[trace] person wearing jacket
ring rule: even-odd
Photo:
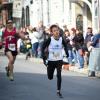
[[[89,44],[88,48],[90,52],[89,63],[89,72],[88,76],[91,77],[95,77],[95,71],[100,71],[100,31],[99,33],[94,35],[92,40]],[[90,48],[91,48],[91,49],[90,50]]]
[[[46,63],[47,67],[47,71],[48,79],[51,80],[53,79],[54,70],[56,69],[57,71],[57,95],[61,98],[62,98],[61,89],[61,80],[62,82],[61,73],[63,61],[63,57],[62,52],[63,47],[64,47],[66,54],[67,58],[68,56],[68,52],[66,43],[62,37],[60,35],[59,27],[56,25],[52,25],[50,28],[50,32],[52,32],[52,36],[46,40],[43,44],[42,51],[42,57],[45,65]],[[48,53],[46,53],[47,55],[45,56],[45,48],[47,52],[48,50]],[[48,64],[47,65],[46,60],[48,60]]]
[[[79,65],[79,69],[83,68],[84,66],[84,51],[83,47],[84,43],[84,38],[82,33],[80,33],[80,32],[77,28],[76,30],[76,34],[74,38],[75,46],[76,50],[77,58]]]
[[[88,42],[90,42],[93,36],[92,29],[93,28],[89,27],[87,29],[86,37],[85,35],[84,42],[84,51],[85,49],[84,62],[86,66],[88,66],[89,60],[89,56],[90,54],[87,47]]]

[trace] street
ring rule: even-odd
[[[6,78],[5,67],[6,66],[8,61],[6,57],[4,56],[0,56],[0,100],[57,100],[61,99],[56,95],[56,72],[53,80],[48,80],[46,74],[46,68],[41,62],[33,63],[33,62],[29,60],[25,60],[25,58],[23,57],[17,57],[15,64],[14,75],[14,81],[9,81],[7,77]],[[98,78],[96,78],[92,79],[87,77],[87,75],[81,74],[74,72],[63,70],[62,73],[62,88],[63,100],[100,100],[100,79]]]

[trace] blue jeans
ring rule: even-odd
[[[76,52],[72,50],[68,50],[69,55],[68,60],[70,65],[71,64],[73,63],[73,59],[74,59],[74,63],[77,63],[77,57]]]
[[[77,54],[78,62],[80,67],[78,68],[83,68],[84,66],[84,56],[82,54],[81,56],[78,49]]]
[[[91,52],[90,51],[89,64],[89,70],[92,71],[100,71],[100,48],[93,48]]]
[[[41,58],[42,56],[42,48],[43,42],[40,42],[38,48],[38,57]]]
[[[32,50],[33,56],[37,57],[38,53],[38,47],[39,43],[37,42],[33,44],[32,45]]]

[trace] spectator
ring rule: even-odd
[[[79,69],[84,67],[84,51],[83,47],[84,43],[84,38],[82,33],[80,33],[80,32],[77,28],[76,30],[76,36],[74,38],[76,51],[78,63],[79,63]]]
[[[75,43],[74,39],[76,34],[76,29],[75,28],[71,28],[70,33],[70,38],[69,36],[70,42],[70,46],[71,44],[72,49],[69,50],[69,54],[70,52],[69,57],[69,58],[72,64],[70,65],[72,66],[74,66],[72,65],[77,63],[77,58],[76,54]],[[73,64],[73,62],[74,62],[74,63]]]
[[[38,55],[38,51],[39,39],[39,34],[36,29],[36,28],[35,26],[32,30],[32,32],[29,36],[31,40],[32,48],[32,53],[33,57],[37,57]]]
[[[69,57],[68,58],[69,66],[72,66],[73,64],[73,60],[74,58],[73,53],[73,49],[72,51],[73,47],[70,43],[71,39],[70,40],[70,35],[69,30],[65,30],[64,35],[65,40],[67,45]]]
[[[26,49],[26,59],[27,61],[28,57],[32,57],[32,48],[31,39],[29,38],[29,34],[28,34],[26,35],[25,36],[25,40],[23,41]]]
[[[41,53],[42,55],[41,49],[42,51],[42,47],[44,40],[44,30],[45,28],[42,21],[40,21],[37,28],[37,32],[39,33],[39,40],[38,53],[38,57],[41,58],[42,57]]]
[[[90,42],[92,37],[93,37],[92,29],[93,28],[89,27],[88,26],[86,36],[84,40],[84,51],[85,49],[84,62],[87,67],[88,65],[89,59],[89,55],[91,54],[89,54],[87,46],[88,42]]]
[[[94,36],[91,42],[88,43],[88,47],[90,51],[89,65],[89,77],[95,77],[95,71],[100,71],[100,31],[98,34],[94,35]],[[91,51],[90,49],[91,47]]]

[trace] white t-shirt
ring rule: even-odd
[[[34,32],[30,34],[29,33],[29,37],[31,40],[32,45],[33,44],[40,41],[38,39],[38,35],[39,33],[38,32]]]
[[[51,61],[55,61],[62,60],[63,59],[63,55],[62,50],[63,50],[62,41],[62,37],[59,38],[59,40],[55,40],[54,37],[51,37],[51,41],[49,47],[48,46],[49,53],[48,60]]]

